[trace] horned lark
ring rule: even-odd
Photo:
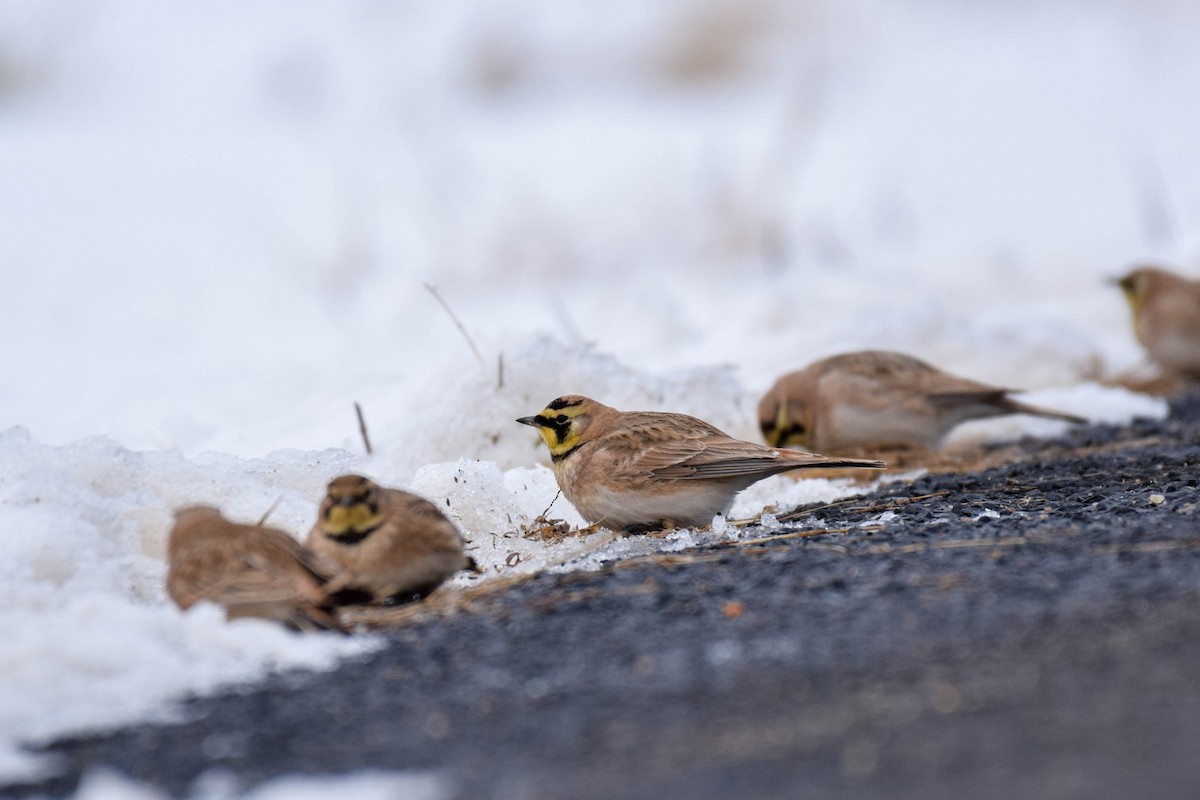
[[[696,527],[710,524],[715,514],[727,512],[736,494],[756,482],[773,474],[806,467],[884,467],[883,462],[852,459],[832,459],[806,452],[773,449],[733,438],[700,419],[681,414],[650,412],[622,412],[581,395],[556,398],[540,414],[516,420],[537,428],[549,448],[557,481],[565,496],[587,521],[617,530],[645,530],[683,526]]]
[[[464,554],[462,537],[454,526],[431,502],[400,490],[383,488],[361,475],[344,475],[331,481],[319,509],[318,520],[305,542],[312,551],[336,566],[339,571],[328,586],[330,593],[348,592],[364,594],[370,600],[397,600],[423,597],[458,570],[474,568],[474,561]]]
[[[1159,268],[1143,267],[1134,270],[1117,281],[1132,309],[1135,334],[1150,356],[1166,370],[1195,378],[1200,378],[1200,281],[1191,280]]]
[[[1083,424],[1084,418],[1022,403],[1009,397],[1009,391],[944,372],[916,358],[890,351],[861,351],[826,358],[780,378],[759,403],[759,422],[765,440],[774,445],[795,444],[829,452],[856,448],[881,449],[893,447],[936,447],[951,429],[964,421],[1017,413],[1029,414]]]
[[[205,599],[225,606],[228,618],[259,617],[281,621],[297,629],[343,630],[330,610],[323,587],[327,574],[317,559],[283,530],[238,524],[225,519],[217,509],[205,506],[192,506],[177,511],[175,524],[169,536],[167,590],[169,595],[182,610]]]

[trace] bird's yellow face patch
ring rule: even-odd
[[[376,485],[367,479],[356,476],[348,476],[331,482],[320,510],[320,525],[325,534],[332,537],[359,538],[373,530],[383,523]]]
[[[561,458],[579,446],[587,422],[590,418],[586,404],[570,398],[558,398],[535,416],[518,419],[518,422],[536,427],[549,448],[552,458]]]
[[[382,518],[378,511],[365,503],[359,503],[349,506],[331,506],[324,520],[324,529],[327,534],[336,536],[351,533],[363,533],[374,529],[382,522]]]
[[[789,414],[787,402],[780,402],[776,408],[774,418],[760,419],[760,426],[765,440],[773,447],[783,447],[791,445],[808,446],[809,432],[803,420],[793,420]]]

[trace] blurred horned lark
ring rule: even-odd
[[[854,459],[832,459],[806,452],[775,449],[733,438],[700,419],[681,414],[652,412],[622,412],[581,395],[556,398],[540,414],[516,420],[537,428],[549,448],[557,481],[565,496],[587,521],[616,530],[648,530],[709,525],[717,513],[726,513],[738,492],[772,474],[807,467],[884,467],[883,462]]]
[[[826,451],[912,447],[935,448],[957,424],[970,420],[1017,413],[1029,414],[1083,424],[1087,419],[1022,403],[1011,398],[1008,390],[949,374],[913,357],[890,351],[861,351],[826,358],[780,378],[759,403],[759,422],[765,440],[774,445],[794,444]]]
[[[457,571],[474,568],[474,561],[464,554],[462,537],[453,524],[429,501],[403,491],[381,487],[367,478],[357,475],[344,475],[331,481],[319,509],[318,520],[305,542],[312,551],[339,569],[327,588],[333,594],[346,592],[365,595],[368,600],[404,600],[424,597]]]
[[[1159,268],[1143,267],[1134,270],[1117,281],[1131,307],[1135,333],[1139,341],[1154,360],[1168,371],[1195,378],[1200,378],[1200,283]]]
[[[286,533],[277,529],[235,523],[225,519],[217,509],[205,506],[193,506],[176,511],[176,523],[169,535],[167,589],[169,595],[182,610],[205,599],[225,606],[228,618],[259,617],[281,621],[294,628],[305,630],[320,629],[343,630],[331,612],[323,586],[328,575],[317,558]]]

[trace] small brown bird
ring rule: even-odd
[[[168,538],[168,559],[167,592],[179,607],[186,610],[199,601],[213,601],[225,607],[228,618],[257,617],[281,621],[299,630],[344,630],[332,612],[323,587],[328,575],[317,559],[283,530],[239,524],[227,520],[215,507],[193,506],[177,510],[175,524]]]
[[[454,573],[464,569],[475,569],[474,562],[464,554],[462,537],[453,524],[429,501],[403,491],[381,487],[367,478],[357,475],[345,475],[332,480],[320,505],[316,524],[309,535],[306,544],[314,553],[337,567],[338,571],[327,588],[332,593],[363,594],[365,599],[398,601],[424,597]]]
[[[884,467],[883,462],[854,459],[832,459],[806,452],[775,449],[733,438],[700,419],[682,414],[653,412],[623,412],[583,396],[566,396],[556,399],[537,415],[516,420],[537,428],[549,448],[557,481],[564,494],[587,521],[617,530],[658,530],[677,526],[698,527],[710,524],[715,514],[727,512],[737,493],[769,475],[806,467]]]
[[[890,351],[861,351],[826,358],[780,378],[759,402],[759,423],[765,440],[773,445],[796,444],[828,452],[852,449],[935,448],[954,427],[965,421],[1010,414],[1024,413],[1080,424],[1088,422],[1083,418],[1022,403],[1011,398],[1008,390],[949,374],[913,357]]]
[[[1192,280],[1162,269],[1153,267],[1141,267],[1132,271],[1115,282],[1123,292],[1132,310],[1134,330],[1139,341],[1154,361],[1168,371],[1193,378],[1200,378],[1200,281]]]

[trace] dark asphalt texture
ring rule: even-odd
[[[828,526],[855,526],[894,513],[881,527],[694,550],[662,559],[638,559],[586,574],[544,575],[481,601],[479,609],[394,630],[386,649],[329,673],[279,675],[264,685],[188,703],[186,723],[144,726],[53,744],[65,771],[45,784],[0,788],[2,796],[69,795],[86,768],[103,764],[178,796],[186,796],[195,777],[213,767],[233,772],[245,788],[287,773],[339,773],[367,768],[437,770],[463,798],[1158,798],[1200,797],[1200,391],[1174,402],[1168,421],[1078,430],[1064,440],[1020,443],[1020,460],[978,473],[928,476],[812,513],[764,537]]]

